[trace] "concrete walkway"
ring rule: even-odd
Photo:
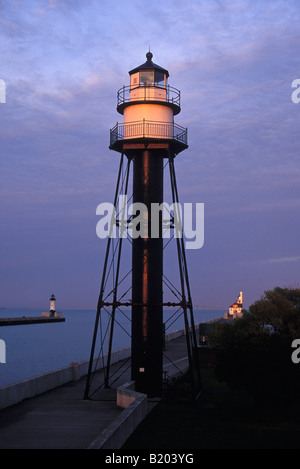
[[[121,362],[114,364],[111,368],[111,375],[118,370],[115,376],[119,376],[121,371],[125,371],[114,383],[114,376],[111,380],[112,388],[99,390],[88,400],[83,399],[85,384],[85,376],[76,382],[72,382],[0,411],[0,449],[86,449],[124,410],[116,406],[117,388],[130,380],[130,368],[128,368],[128,361],[124,361],[124,368],[120,370]],[[184,335],[166,344],[164,363],[168,364],[186,356],[186,340]],[[156,403],[148,399],[149,410]],[[99,380],[99,385],[103,380],[103,375],[99,378],[99,374],[94,376]]]

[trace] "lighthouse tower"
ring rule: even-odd
[[[53,293],[50,298],[50,312],[53,316],[55,312],[55,303],[56,299]]]
[[[149,51],[146,55],[146,62],[129,71],[130,83],[119,90],[117,96],[117,110],[123,117],[123,121],[110,130],[110,149],[122,154],[115,197],[115,207],[120,188],[120,175],[125,174],[124,183],[122,187],[123,193],[127,194],[130,164],[133,166],[132,187],[132,203],[140,203],[147,208],[148,217],[145,221],[147,227],[145,236],[132,237],[131,300],[125,304],[131,307],[131,377],[135,384],[136,391],[143,392],[150,396],[161,396],[163,383],[163,308],[171,305],[164,303],[163,292],[163,218],[161,212],[155,237],[151,235],[151,204],[164,204],[164,166],[169,163],[173,203],[178,203],[178,195],[174,165],[174,159],[176,155],[187,148],[187,129],[175,124],[174,118],[180,111],[180,91],[170,86],[168,82],[169,72],[152,61],[154,55]],[[183,240],[178,238],[177,245],[180,278],[181,282],[181,299],[171,306],[182,306],[187,330],[187,343],[189,359],[193,361],[193,351],[196,345],[192,306],[188,280]],[[118,277],[122,238],[120,239],[114,291],[113,300],[109,303],[104,300],[105,280],[110,239],[108,243],[100,292],[85,397],[88,397],[91,378],[91,370],[99,321],[100,309],[112,305],[111,322],[113,326],[116,309],[123,303],[118,298],[117,288],[120,282]],[[107,368],[111,365],[109,352]],[[120,220],[116,220],[116,224],[120,227]],[[108,385],[108,373],[105,384]]]

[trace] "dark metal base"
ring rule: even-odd
[[[92,393],[93,364],[95,356],[96,341],[101,329],[101,311],[106,312],[110,318],[107,332],[109,336],[108,347],[108,358],[105,368],[104,387],[110,387],[110,363],[114,328],[116,321],[116,313],[122,306],[131,307],[131,335],[132,349],[131,370],[132,378],[136,383],[136,390],[145,393],[149,396],[161,396],[163,391],[163,324],[162,315],[164,306],[179,306],[183,314],[186,332],[187,356],[188,354],[191,382],[194,396],[198,395],[201,389],[201,379],[197,355],[192,352],[197,346],[192,304],[183,238],[176,238],[180,289],[175,302],[164,302],[162,288],[164,278],[162,269],[163,251],[162,239],[132,239],[132,268],[130,272],[132,276],[132,296],[130,300],[124,300],[124,294],[120,293],[120,286],[126,276],[120,278],[121,257],[123,238],[118,239],[115,248],[111,238],[108,238],[97,310],[84,398],[89,399]],[[135,142],[130,144],[123,142],[122,152],[114,201],[115,208],[120,194],[127,195],[130,168],[132,161],[134,165],[133,184],[133,200],[149,204],[153,202],[161,202],[163,198],[163,158],[168,158],[173,203],[179,203],[174,164],[176,154],[166,142],[160,142],[161,148],[145,148],[144,144]],[[109,297],[107,283],[108,277],[113,272],[112,288]],[[104,352],[101,342],[100,354]],[[115,263],[113,269],[111,258]]]

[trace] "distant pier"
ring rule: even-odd
[[[18,317],[0,318],[0,326],[7,326],[37,324],[41,324],[59,322],[65,322],[65,317],[64,319],[62,312],[55,311],[55,305],[56,299],[53,293],[50,298],[50,310],[45,312],[41,312],[41,316],[24,316]]]
[[[62,322],[66,321],[64,317],[45,317],[41,316],[33,317],[32,317],[25,316],[21,317],[0,318],[0,327],[3,326],[25,325],[30,324],[42,324],[47,323]]]

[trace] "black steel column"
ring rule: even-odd
[[[148,215],[148,237],[138,237],[133,239],[132,248],[132,364],[132,378],[136,383],[136,391],[144,392],[151,396],[161,396],[162,388],[163,330],[163,294],[162,290],[163,258],[162,217],[160,213],[159,226],[159,236],[155,238],[151,237],[151,203],[163,203],[163,153],[159,150],[142,150],[136,152],[133,161],[133,202],[141,202],[147,207]]]

